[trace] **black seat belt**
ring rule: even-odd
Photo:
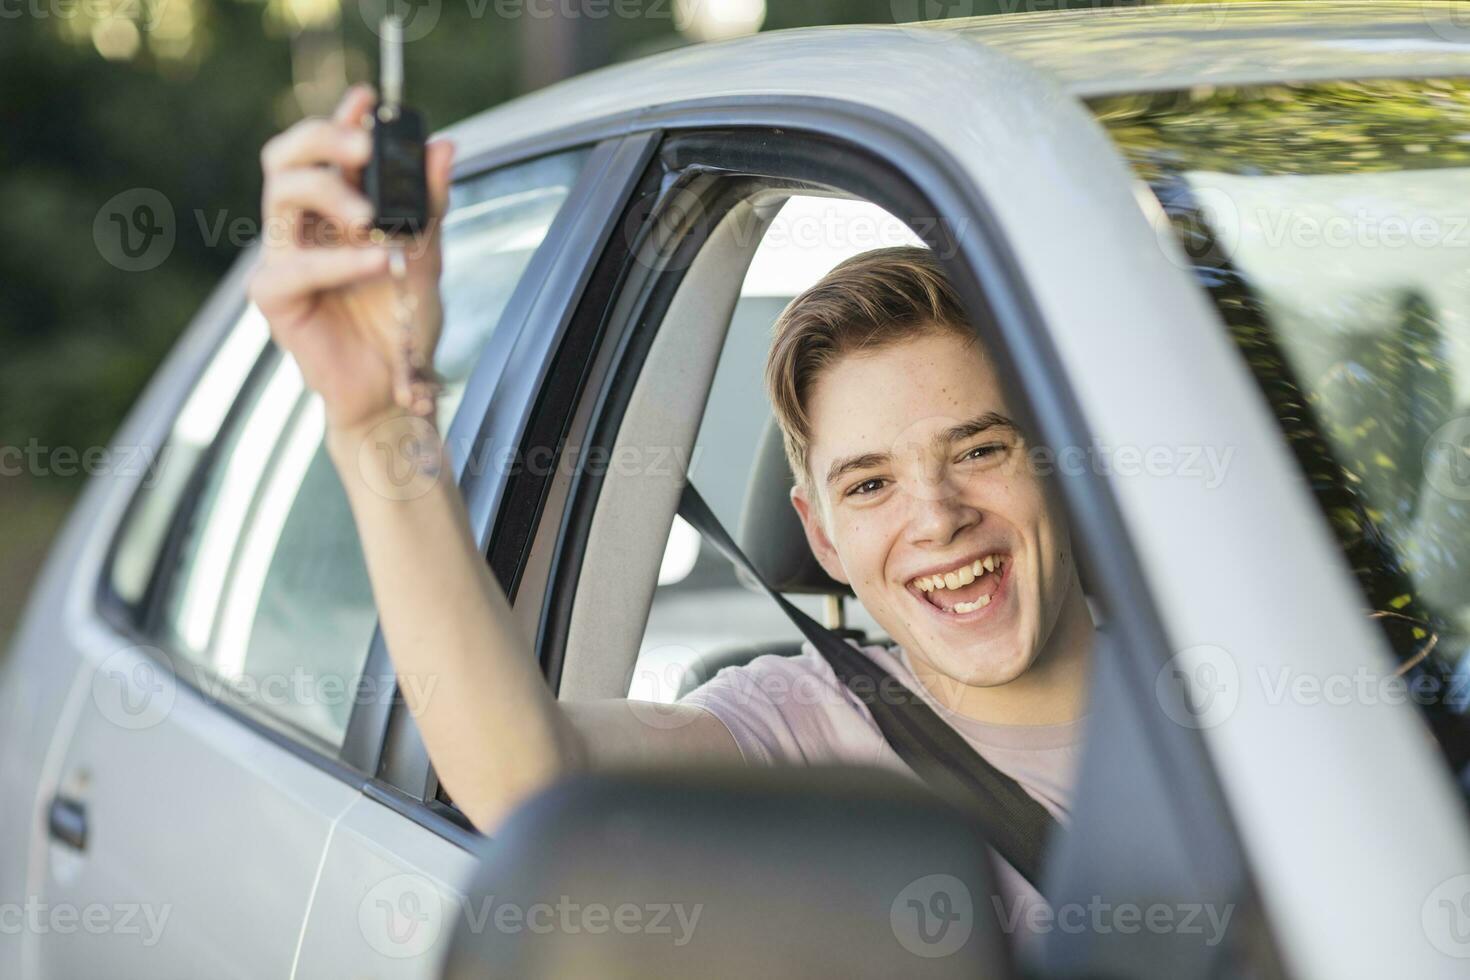
[[[995,768],[915,693],[864,654],[791,603],[765,580],[723,527],[692,484],[686,483],[678,510],[681,517],[764,589],[826,660],[846,687],[864,704],[891,748],[937,793],[963,805],[969,802],[990,846],[1039,891],[1045,842],[1056,822],[1048,810],[1022,789],[1015,779]]]

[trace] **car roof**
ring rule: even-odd
[[[1065,88],[1083,96],[1207,84],[1233,84],[1328,77],[1355,78],[1394,75],[1422,76],[1470,73],[1470,4],[1398,0],[1352,0],[1332,2],[1286,0],[1282,2],[1173,4],[975,17],[937,24],[934,29],[955,31],[976,42],[995,48],[1054,77]]]
[[[797,28],[678,48],[578,75],[476,115],[449,130],[464,152],[533,141],[540,135],[622,117],[632,130],[639,115],[673,103],[752,98],[835,98],[862,104],[864,87],[935,83],[959,87],[983,65],[998,59],[1047,78],[1056,87],[1080,97],[1195,86],[1357,78],[1470,75],[1470,4],[1419,0],[1290,0],[1260,3],[1206,3],[992,15],[915,23]],[[973,91],[976,101],[1006,93]]]

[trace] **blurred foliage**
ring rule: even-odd
[[[239,241],[215,240],[209,233],[220,216],[258,220],[259,183],[258,150],[273,133],[308,113],[325,111],[346,81],[369,78],[377,44],[366,23],[383,1],[313,0],[27,0],[9,7],[0,28],[0,88],[5,136],[0,149],[0,321],[0,445],[94,446],[105,442],[162,357],[239,252]],[[442,0],[436,28],[404,49],[411,94],[436,129],[516,95],[524,59],[539,57],[528,16],[497,20],[495,10],[556,9],[551,0]],[[93,243],[93,221],[109,199],[132,188],[156,188],[172,203],[178,239],[167,261],[147,272],[123,272],[107,262]],[[674,0],[631,0],[618,9],[646,11],[646,16],[598,19],[595,50],[615,61],[683,43],[675,32]],[[808,0],[799,4],[770,3],[765,30],[839,23],[890,23],[903,4],[894,0]],[[986,13],[1019,7],[1009,0],[982,0],[957,12]],[[1025,9],[1065,8],[1068,0],[1027,0]]]
[[[1361,293],[1333,277],[1345,270],[1396,269],[1364,239],[1332,252],[1295,253],[1261,231],[1273,215],[1247,211],[1239,199],[1228,212],[1198,189],[1217,187],[1208,174],[1270,179],[1291,174],[1294,192],[1271,200],[1283,216],[1312,211],[1308,185],[1338,178],[1334,206],[1362,202],[1374,189],[1393,198],[1378,205],[1405,221],[1421,218],[1447,225],[1466,212],[1462,202],[1414,196],[1414,182],[1370,183],[1372,174],[1470,167],[1470,80],[1433,79],[1224,87],[1094,99],[1089,105],[1157,199],[1274,413],[1298,465],[1360,588],[1365,613],[1378,622],[1399,661],[1399,672],[1428,697],[1418,702],[1456,773],[1470,766],[1470,710],[1457,675],[1470,652],[1470,502],[1431,483],[1427,471],[1434,434],[1467,410],[1456,403],[1454,347],[1470,344],[1463,313],[1465,268],[1457,262],[1459,281],[1439,281],[1427,248],[1417,253],[1426,270]],[[1256,275],[1265,265],[1287,266],[1284,294],[1269,292]],[[1224,221],[1260,226],[1254,239],[1217,226]],[[1313,290],[1324,279],[1342,288]],[[1454,247],[1448,237],[1436,243],[1440,251]]]
[[[1262,176],[1277,174],[1350,174],[1431,167],[1461,167],[1470,164],[1470,84],[1461,79],[1432,78],[1302,85],[1238,86],[1219,89],[1206,85],[1183,91],[1111,97],[1093,102],[1093,109],[1145,180],[1155,183],[1183,169]]]

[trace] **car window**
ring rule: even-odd
[[[773,324],[787,303],[845,259],[875,248],[922,243],[907,226],[877,206],[863,201],[798,195],[788,200],[764,235],[745,275],[688,465],[689,478],[727,529],[737,534],[748,481],[760,439],[774,417],[761,383]],[[674,519],[644,637],[630,684],[629,697],[671,703],[683,689],[703,676],[689,669],[723,652],[735,656],[773,642],[797,643],[801,635],[769,597],[742,584],[731,564],[680,518]],[[876,636],[878,627],[855,600],[846,602],[847,624]],[[824,614],[822,596],[792,595],[791,600],[821,621]]]
[[[1361,591],[1363,611],[1380,625],[1399,661],[1393,677],[1358,679],[1350,696],[1413,703],[1423,710],[1449,763],[1470,791],[1470,786],[1470,502],[1470,141],[1470,81],[1434,79],[1207,89],[1099,100],[1091,107],[1158,200],[1169,222],[1160,229],[1179,243],[1198,282],[1210,295],[1273,412]]]
[[[194,667],[207,694],[259,711],[333,751],[340,748],[355,701],[393,693],[358,688],[376,621],[369,580],[344,492],[323,447],[324,415],[321,400],[306,390],[296,363],[265,343],[265,323],[251,308],[212,363],[178,419],[166,448],[180,453],[160,469],[167,478],[144,488],[121,538],[111,578],[117,597],[137,608],[152,596],[157,612],[141,619],[158,645]],[[502,170],[455,185],[444,227],[444,328],[434,367],[445,380],[438,421],[447,432],[477,357],[496,327],[515,287],[586,161],[586,151],[575,151]]]

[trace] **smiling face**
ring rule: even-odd
[[[812,384],[807,403],[811,435],[807,453],[810,486],[797,486],[791,494],[816,557],[832,577],[850,584],[862,604],[915,661],[967,686],[991,687],[1007,684],[1024,674],[1052,643],[1075,632],[1057,627],[1061,617],[1085,614],[1066,523],[1057,500],[1027,461],[1027,447],[1004,400],[994,367],[976,341],[932,328],[876,349],[845,354],[823,368]]]

